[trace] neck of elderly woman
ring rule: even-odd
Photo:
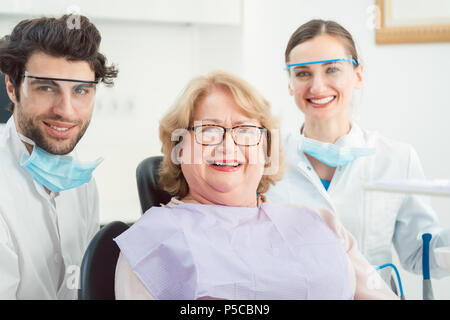
[[[214,205],[232,206],[241,207],[256,207],[258,202],[257,200],[256,191],[254,197],[237,197],[231,194],[225,195],[227,194],[219,195],[213,198],[209,197],[206,197],[199,193],[193,192],[190,191],[185,197],[180,200],[186,203],[192,203]]]

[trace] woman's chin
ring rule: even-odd
[[[240,197],[229,195],[221,195],[223,196],[217,198],[213,203],[219,205],[235,207],[246,207],[251,206],[256,204],[256,196],[255,199],[245,199],[244,197]],[[255,204],[252,203],[255,202]]]
[[[234,191],[242,186],[243,182],[241,179],[235,179],[239,177],[236,177],[232,175],[215,175],[217,176],[207,178],[206,181],[209,186],[216,192],[220,193],[224,193],[226,194]]]
[[[222,186],[221,188],[214,188],[214,191],[210,195],[209,200],[214,203],[222,205],[231,206],[246,206],[249,202],[253,200],[253,198],[251,199],[241,190],[235,186],[232,188],[226,188]],[[256,200],[256,192],[254,197]]]
[[[308,110],[308,112],[307,117],[311,119],[318,120],[328,120],[336,117],[337,113],[337,110],[333,108],[328,108],[324,109],[312,109]]]
[[[215,193],[224,196],[231,195],[236,192],[236,190],[238,186],[231,184],[219,184],[221,185],[217,185],[213,186],[214,192]]]

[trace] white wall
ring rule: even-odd
[[[272,104],[274,110],[281,118],[283,130],[294,128],[303,117],[288,94],[286,78],[284,71],[284,51],[290,35],[302,24],[314,18],[331,19],[340,23],[351,32],[357,44],[365,69],[365,85],[356,104],[358,122],[366,128],[376,130],[389,137],[410,143],[415,147],[421,158],[425,172],[428,178],[450,179],[450,133],[449,129],[450,109],[450,101],[448,97],[450,86],[450,43],[387,45],[375,45],[374,30],[367,27],[372,18],[370,8],[374,4],[374,0],[282,0],[244,0],[243,17],[243,64],[245,77],[264,93]],[[407,298],[421,298],[421,278],[400,270]],[[450,198],[432,198],[433,203],[443,226],[450,227]],[[450,299],[450,278],[433,282],[436,298]]]

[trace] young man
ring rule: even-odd
[[[0,71],[5,74],[6,90],[12,102],[11,108],[13,113],[0,138],[0,299],[73,299],[77,297],[77,278],[85,249],[98,229],[98,195],[95,182],[91,175],[98,162],[87,163],[78,161],[73,151],[88,127],[93,112],[96,86],[99,81],[111,86],[119,71],[113,66],[106,66],[106,58],[98,51],[101,39],[99,31],[86,17],[78,16],[78,23],[75,27],[68,21],[74,16],[64,16],[58,19],[44,18],[21,21],[9,35],[0,40]]]

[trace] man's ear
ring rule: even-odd
[[[5,79],[6,89],[8,95],[11,101],[16,105],[17,103],[16,95],[14,86],[10,79],[9,75],[5,75]]]

